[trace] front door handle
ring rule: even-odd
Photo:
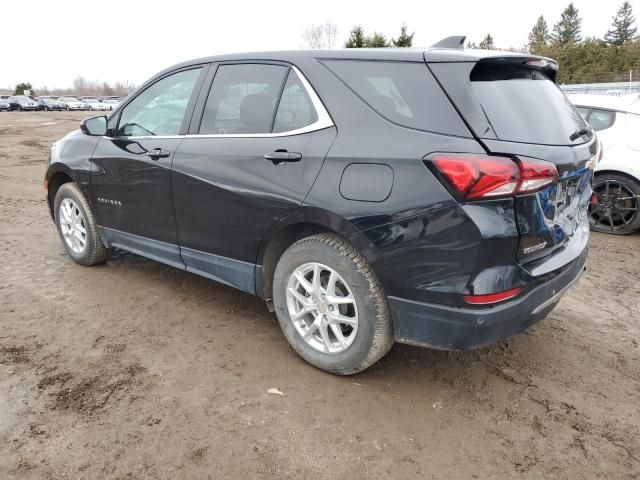
[[[161,158],[167,158],[170,156],[170,152],[166,150],[160,148],[156,148],[154,149],[146,152],[146,155],[152,159],[153,160],[157,160]]]
[[[264,158],[271,161],[275,165],[277,165],[286,162],[299,162],[302,158],[302,154],[297,152],[289,152],[285,149],[278,149],[278,150],[264,155]]]

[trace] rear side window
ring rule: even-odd
[[[317,121],[318,117],[311,100],[308,95],[297,74],[292,70],[290,70],[280,101],[276,115],[273,131],[274,133],[290,131],[305,127]]]
[[[424,63],[408,62],[343,60],[324,61],[325,66],[341,79],[344,83],[381,116],[398,125],[424,131],[469,137],[469,132],[462,120]]]
[[[223,65],[218,68],[208,97],[199,131],[200,134],[257,134],[270,133],[273,125],[276,106],[279,97],[289,69],[283,66],[260,64],[239,64],[235,65]]]
[[[584,142],[582,136],[573,141],[569,140],[573,133],[588,126],[580,113],[554,83],[543,73],[537,70],[511,65],[497,64],[489,62],[479,62],[470,73],[471,87],[498,139],[517,142],[556,145],[570,145]]]

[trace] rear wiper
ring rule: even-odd
[[[570,135],[569,140],[573,141],[582,136],[586,135],[591,132],[591,128],[584,128],[580,129]]]

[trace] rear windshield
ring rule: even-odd
[[[588,126],[583,117],[554,83],[542,72],[528,68],[508,65],[497,65],[490,63],[478,63],[472,71],[470,77],[472,88],[498,139],[517,142],[556,145],[565,145],[581,143],[585,141],[582,136],[570,141],[571,134]]]
[[[382,117],[398,125],[414,129],[457,136],[470,136],[470,132],[430,72],[425,63],[418,62],[341,60],[329,60],[322,62],[356,94]]]

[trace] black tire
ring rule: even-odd
[[[367,261],[347,240],[333,233],[322,233],[305,238],[295,243],[286,250],[278,262],[274,275],[273,298],[276,314],[284,335],[294,350],[309,363],[328,372],[340,375],[348,375],[358,373],[375,363],[387,353],[394,343],[393,326],[385,293],[381,284],[375,273]],[[353,343],[340,353],[325,353],[315,349],[304,340],[291,320],[287,305],[286,292],[289,279],[297,268],[309,262],[318,262],[332,269],[342,277],[351,291],[356,303],[358,314],[358,324]]]
[[[71,182],[62,185],[56,193],[54,201],[54,215],[56,227],[64,247],[68,254],[76,263],[89,266],[104,262],[108,257],[109,252],[103,243],[97,229],[95,218],[83,194],[75,183]],[[78,208],[83,220],[86,236],[84,248],[79,252],[72,250],[65,239],[62,230],[60,219],[60,206],[65,199],[70,199]]]
[[[598,232],[620,235],[627,235],[640,229],[640,181],[624,175],[613,173],[603,173],[595,176],[593,184],[593,193],[589,208],[589,217],[591,229]]]

